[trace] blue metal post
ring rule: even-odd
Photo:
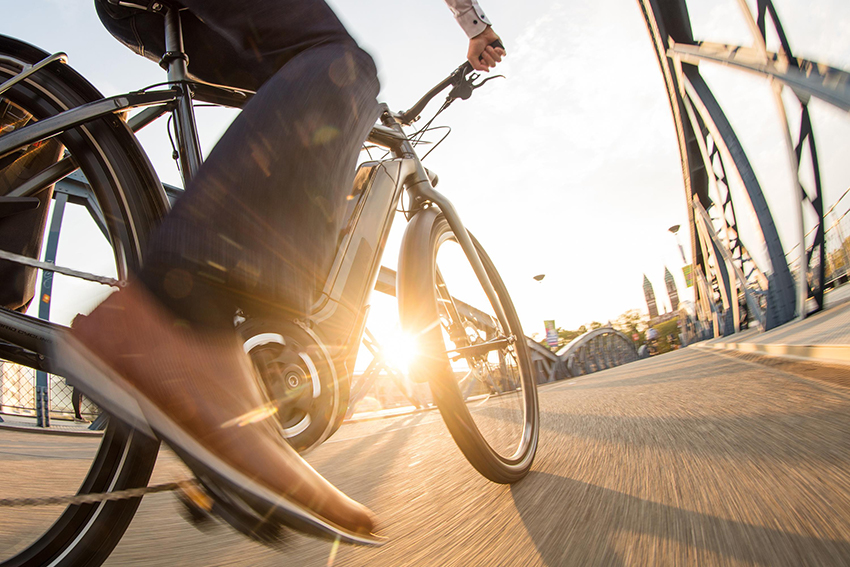
[[[65,193],[58,192],[55,196],[54,209],[50,224],[44,261],[50,263],[55,263],[59,240],[59,235],[68,197]],[[49,415],[50,401],[50,385],[49,374],[39,369],[36,373],[36,385],[35,398],[37,426],[42,427],[49,427],[50,423]],[[49,320],[53,278],[53,272],[43,271],[38,315],[41,320]]]

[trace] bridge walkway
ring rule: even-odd
[[[742,353],[778,357],[789,361],[794,360],[814,363],[850,366],[850,285],[827,293],[827,309],[804,319],[791,322],[764,333],[752,329],[728,336],[714,339],[695,345],[699,348],[726,350]]]

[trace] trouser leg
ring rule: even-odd
[[[308,48],[329,43],[355,43],[325,0],[180,0],[188,9],[180,12],[186,53],[189,57],[189,74],[205,81],[256,91],[289,60]],[[165,51],[164,22],[162,15],[110,4],[108,0],[95,0],[95,7],[102,22],[113,36],[135,52],[153,61],[159,61]]]
[[[342,216],[351,187],[358,151],[377,115],[378,84],[373,60],[352,42],[324,43],[300,52],[264,84],[215,147],[198,174],[154,236],[140,279],[169,307],[188,320],[210,324],[229,324],[237,307],[292,317],[306,314],[329,270],[344,221]]]
[[[31,210],[0,218],[0,240],[3,250],[37,259],[41,250],[53,189],[52,185],[36,195],[40,203],[37,209]],[[56,139],[38,144],[34,144],[26,149],[5,157],[0,165],[0,195],[4,195],[18,187],[38,173],[59,160],[63,147]],[[12,261],[0,261],[0,306],[13,310],[26,311],[35,294],[37,269],[24,266]],[[8,126],[20,118],[16,109],[8,107],[0,110],[0,126]]]
[[[169,307],[187,320],[229,325],[236,307],[291,317],[305,315],[332,263],[353,178],[357,153],[377,115],[378,80],[372,59],[356,45],[324,0],[252,0],[238,4],[220,0],[182,0],[190,12],[182,13],[190,73],[208,81],[260,90],[220,140],[181,199],[154,236],[140,279]],[[139,11],[118,13],[118,20],[101,0],[98,10],[112,34],[144,55],[156,59],[162,53],[161,17]]]

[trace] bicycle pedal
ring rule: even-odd
[[[205,492],[201,486],[195,484],[182,487],[174,492],[181,506],[182,516],[191,524],[199,529],[204,530],[215,524],[215,519],[212,513],[214,503],[211,497]]]
[[[238,505],[225,499],[218,500],[214,499],[204,486],[197,482],[193,484],[188,484],[176,490],[175,494],[181,506],[182,515],[188,522],[201,531],[205,532],[218,525],[226,524],[256,542],[275,549],[279,549],[285,546],[288,531],[282,526],[270,523],[250,509]]]

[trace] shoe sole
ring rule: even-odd
[[[278,523],[309,534],[346,543],[375,546],[381,545],[388,540],[377,535],[352,532],[318,516],[298,503],[284,498],[235,469],[198,443],[193,437],[164,413],[150,400],[67,332],[59,332],[56,337],[54,358],[57,373],[68,378],[103,409],[147,436],[164,440],[192,470],[219,504],[239,516],[244,516],[247,508],[254,512],[253,516],[269,523]],[[244,523],[233,527],[245,534]]]

